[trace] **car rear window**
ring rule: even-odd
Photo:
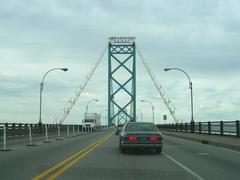
[[[148,123],[131,123],[127,125],[126,130],[127,131],[134,131],[132,132],[143,131],[147,132],[150,131],[156,131],[158,130],[154,124]]]

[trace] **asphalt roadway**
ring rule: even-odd
[[[94,180],[153,180],[164,179],[168,180],[197,179],[221,180],[230,179],[228,180],[240,179],[240,152],[213,146],[169,136],[164,136],[163,154],[156,154],[150,151],[130,151],[122,155],[118,149],[118,136],[114,135],[115,130],[111,129],[96,133],[68,138],[61,141],[52,140],[51,144],[38,142],[36,146],[31,147],[20,145],[18,147],[6,152],[0,152],[0,179],[3,180],[7,179],[11,180],[42,179],[56,179],[69,180],[73,179]]]

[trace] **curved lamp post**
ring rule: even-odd
[[[87,113],[89,104],[92,102],[98,102],[100,100],[96,99],[94,99],[89,101],[88,102],[86,108],[86,112],[84,113]]]
[[[141,110],[142,109],[138,109],[136,110],[140,112],[140,117],[142,123],[143,121],[143,114]]]
[[[189,76],[184,70],[177,68],[165,68],[164,71],[175,70],[177,70],[183,72],[187,77],[189,81],[189,88],[191,92],[191,123],[195,122],[194,121],[193,112],[193,96],[192,83]]]
[[[46,76],[49,72],[56,70],[68,71],[68,68],[55,68],[51,69],[45,73],[45,75],[44,75],[40,84],[40,106],[39,121],[40,125],[42,122],[42,118],[41,120],[42,116],[41,118],[42,110],[42,94],[44,82]]]
[[[151,105],[152,109],[152,116],[153,124],[155,122],[154,117],[154,107],[151,101],[147,100],[141,100],[141,102],[147,102]]]

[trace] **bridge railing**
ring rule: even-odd
[[[47,131],[49,135],[57,134],[58,130],[58,125],[57,124],[38,124],[18,123],[0,123],[0,141],[2,141],[4,127],[6,127],[7,138],[8,137],[21,137],[28,136],[29,134],[29,125],[31,128],[31,132],[33,136],[44,135],[46,130],[45,126],[47,126]],[[60,130],[62,134],[67,134],[68,128],[70,132],[76,131],[75,132],[75,133],[80,132],[89,132],[90,130],[86,128],[82,128],[82,125],[70,124],[72,125],[63,124],[61,125],[59,125],[60,126]],[[101,127],[97,128],[97,131],[106,129],[109,126],[99,126]]]
[[[189,133],[194,133],[205,134],[214,135],[229,136],[233,136],[240,137],[240,125],[239,120],[235,120],[237,121],[220,121],[196,122],[190,123],[164,124],[160,124],[156,126],[161,130],[166,131],[184,132]]]
[[[47,130],[50,136],[52,134],[57,134],[58,129],[58,125],[56,124],[37,124],[19,123],[0,123],[0,137],[4,137],[3,136],[3,130],[5,126],[6,128],[7,137],[15,137],[28,136],[29,134],[29,125],[31,128],[31,132],[33,136],[42,135],[44,135],[46,130],[45,126],[47,126]],[[68,126],[71,132],[74,128],[76,133],[79,129],[79,131],[82,132],[82,125],[60,125],[61,133],[67,133]],[[1,141],[2,138],[0,140]]]

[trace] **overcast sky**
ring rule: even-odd
[[[160,83],[176,108],[176,115],[184,122],[190,121],[190,91],[188,87],[188,81],[185,75],[178,71],[163,72],[165,67],[177,67],[183,69],[189,74],[193,84],[195,121],[236,120],[240,118],[240,32],[240,0],[159,0],[151,1],[123,0],[115,1],[105,0],[12,0],[0,0],[0,122],[38,122],[39,116],[39,88],[40,82],[45,72],[54,67],[68,67],[69,72],[55,71],[48,75],[45,81],[43,96],[43,123],[54,123],[56,118],[62,110],[68,100],[83,81],[93,65],[107,44],[109,36],[135,36],[137,45]],[[81,123],[87,102],[92,99],[99,99],[99,102],[90,104],[89,108],[91,112],[100,112],[104,123],[106,120],[107,98],[107,54],[101,63],[89,84],[64,123]],[[137,114],[139,119],[141,110],[145,121],[151,121],[151,108],[148,104],[140,103],[140,99],[147,99],[153,102],[155,109],[156,123],[162,123],[163,113],[168,115],[168,123],[173,121],[137,55]]]

